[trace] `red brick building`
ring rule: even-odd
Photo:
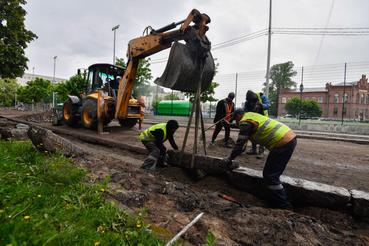
[[[302,100],[316,100],[323,111],[322,118],[333,118],[342,119],[342,112],[345,119],[353,119],[362,120],[369,119],[369,87],[368,80],[364,74],[359,81],[342,83],[332,85],[331,83],[327,83],[324,88],[304,88],[301,95],[300,88],[281,90],[279,100],[278,116],[283,116],[287,114],[284,108],[285,103],[290,99],[296,96],[301,97],[302,94]]]

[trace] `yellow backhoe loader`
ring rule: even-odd
[[[64,102],[62,113],[63,121],[71,127],[81,121],[85,128],[102,130],[103,125],[109,124],[112,119],[117,119],[122,126],[134,127],[138,120],[140,129],[144,117],[141,97],[137,100],[130,98],[138,66],[139,60],[171,47],[167,65],[163,75],[155,80],[154,83],[175,90],[195,92],[201,82],[201,92],[209,87],[212,81],[215,69],[213,57],[210,52],[211,44],[205,34],[211,19],[206,14],[202,14],[194,8],[185,20],[167,25],[155,30],[148,26],[144,31],[143,36],[132,40],[128,42],[127,56],[128,60],[126,69],[110,64],[94,64],[89,67],[87,81],[86,92],[79,97],[71,96]],[[119,86],[117,90],[112,84],[119,79]],[[179,26],[178,30],[171,30]],[[186,43],[179,43],[182,39]]]

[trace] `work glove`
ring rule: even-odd
[[[230,166],[232,162],[229,158],[229,157],[225,158],[220,161],[220,166],[223,168],[227,169],[228,167],[229,166]]]
[[[169,158],[169,155],[167,154],[165,154],[164,159],[165,162],[168,162]]]
[[[258,100],[255,104],[255,106],[253,112],[259,113],[262,112],[262,108],[263,106],[261,102],[259,101]]]

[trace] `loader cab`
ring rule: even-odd
[[[101,89],[108,93],[108,95],[112,97],[116,97],[116,91],[112,91],[118,89],[116,86],[118,82],[116,81],[120,81],[124,74],[126,69],[125,68],[109,64],[94,64],[89,67],[86,88],[86,92],[87,96],[91,94],[96,93]]]

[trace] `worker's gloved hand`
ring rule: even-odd
[[[165,162],[168,162],[169,158],[169,155],[167,154],[165,154],[164,159]]]
[[[230,128],[230,124],[231,125],[228,121],[224,120],[223,119],[222,124],[225,128]]]
[[[262,106],[263,106],[261,102],[260,101],[256,101],[255,104],[255,106],[253,112],[260,113],[262,112]]]
[[[226,168],[227,170],[228,166],[230,166],[232,162],[228,156],[227,158],[225,158],[220,161],[220,165],[222,168]]]

